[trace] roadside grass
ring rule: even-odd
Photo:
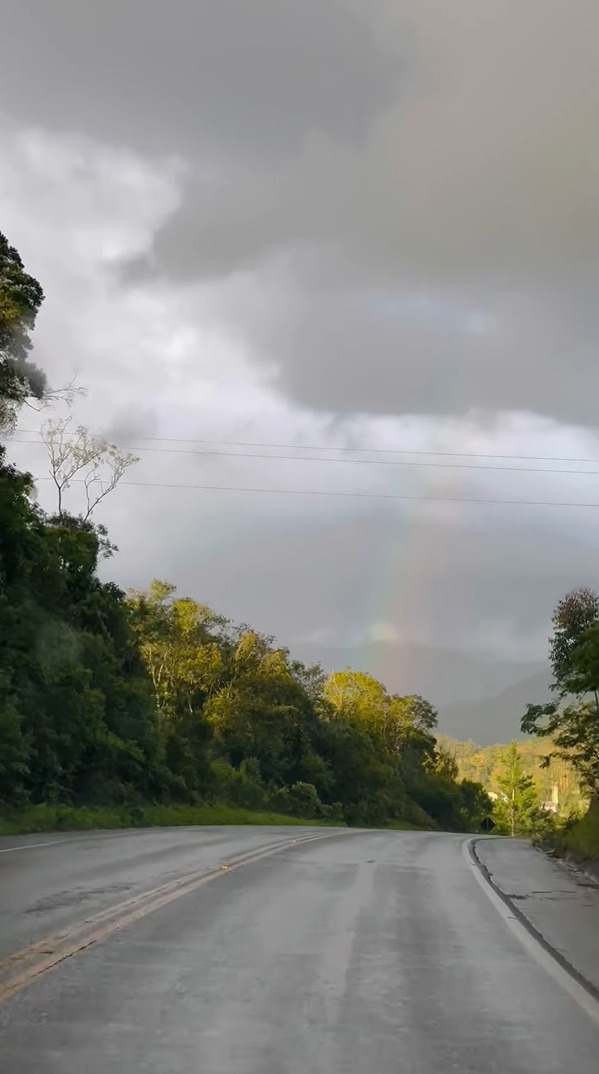
[[[30,833],[147,827],[167,827],[205,825],[341,826],[345,825],[326,820],[307,819],[263,811],[253,811],[239,807],[224,805],[151,805],[140,807],[98,807],[88,808],[63,805],[39,804],[0,818],[0,835],[17,835]]]
[[[267,811],[256,811],[226,804],[204,805],[148,805],[142,806],[84,807],[50,804],[38,804],[0,816],[0,836],[30,834],[48,832],[105,830],[158,827],[240,825],[338,827],[345,828],[346,824],[340,820],[304,818]],[[394,820],[385,825],[375,826],[381,830],[416,831],[430,829],[432,825],[420,825],[404,820]]]

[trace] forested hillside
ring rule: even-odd
[[[490,805],[479,785],[459,780],[454,760],[435,743],[436,710],[419,696],[391,696],[372,676],[348,670],[326,676],[318,666],[307,668],[271,638],[227,621],[199,602],[178,594],[174,585],[155,581],[145,593],[126,593],[97,577],[98,560],[115,552],[103,528],[92,518],[93,499],[85,515],[73,516],[62,508],[50,517],[35,504],[33,478],[9,465],[4,446],[0,447],[0,800],[5,817],[33,803],[64,803],[73,806],[126,806],[133,812],[152,803],[233,803],[239,806],[362,825],[382,825],[395,822],[460,829],[476,827]],[[58,396],[47,388],[44,374],[30,362],[31,334],[43,296],[40,285],[26,273],[16,250],[0,234],[0,417],[5,435],[12,428],[20,406],[33,397],[43,404]],[[48,438],[52,465],[62,475],[74,442],[89,452],[111,450],[79,429],[73,441],[61,423]]]
[[[531,777],[539,802],[550,802],[556,792],[560,815],[567,816],[581,808],[585,800],[576,770],[567,760],[554,756],[554,744],[546,740],[529,739],[517,742],[517,749],[524,769]],[[502,773],[508,744],[499,744],[483,747],[470,740],[465,742],[457,741],[440,734],[437,741],[455,757],[460,777],[480,782],[488,792],[497,793],[500,789],[499,783]]]

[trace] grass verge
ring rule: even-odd
[[[256,812],[238,807],[224,805],[202,806],[172,805],[150,805],[143,807],[99,807],[89,808],[42,804],[29,807],[18,813],[0,819],[0,835],[15,835],[44,832],[129,828],[134,827],[159,827],[205,825],[231,825],[334,826],[333,822],[300,818],[268,812]]]

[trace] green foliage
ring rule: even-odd
[[[599,596],[587,588],[572,591],[558,604],[553,617],[554,632],[550,642],[550,660],[554,676],[553,690],[557,700],[543,704],[529,705],[521,723],[522,730],[543,738],[550,738],[556,748],[551,756],[568,760],[577,771],[584,787],[593,795],[599,794]]]
[[[476,831],[480,830],[483,820],[492,813],[492,801],[483,786],[479,783],[464,779],[460,782],[461,802],[461,812],[464,828],[470,831]]]
[[[571,591],[558,605],[553,616],[554,633],[550,641],[550,659],[554,676],[553,690],[557,700],[540,705],[529,705],[521,724],[523,730],[551,741],[554,747],[546,756],[545,765],[554,764],[556,760],[570,764],[576,772],[582,788],[590,795],[591,804],[586,816],[579,818],[580,802],[571,802],[571,818],[557,834],[557,842],[566,851],[581,857],[599,857],[599,808],[597,804],[599,793],[599,597],[591,590],[584,588]]]
[[[41,287],[36,280],[25,272],[23,263],[16,249],[10,245],[6,237],[0,231],[0,426],[11,426],[15,411],[29,396],[41,398],[45,388],[45,376],[29,359],[31,344],[30,333],[34,327],[37,314],[44,297]]]
[[[571,591],[558,603],[553,616],[554,633],[550,641],[550,661],[557,687],[560,691],[566,689],[574,668],[576,652],[588,629],[599,622],[599,597],[589,588],[583,587]],[[577,694],[581,690],[574,688],[568,692]]]
[[[599,799],[595,799],[591,804],[586,814],[582,817],[573,817],[558,834],[557,843],[560,850],[569,854],[582,861],[590,859],[599,860]]]
[[[573,813],[580,813],[585,808],[585,800],[580,788],[579,776],[569,760],[564,757],[556,756],[554,744],[550,739],[535,737],[517,742],[517,748],[524,767],[531,777],[540,802],[550,802],[556,789],[560,817],[566,817]],[[484,786],[487,792],[497,793],[499,789],[498,779],[503,769],[502,758],[507,748],[506,744],[481,747],[473,742],[458,742],[440,734],[437,738],[438,745],[451,750],[457,760],[459,777],[463,781],[473,781]]]
[[[524,770],[515,740],[509,746],[503,757],[503,770],[497,780],[499,791],[495,804],[493,814],[498,830],[513,836],[533,834],[538,827],[542,818],[539,800],[531,778]]]

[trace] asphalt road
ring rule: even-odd
[[[16,953],[27,943],[87,918],[90,928],[102,915],[195,871],[220,870],[216,876],[165,903],[112,931],[0,1002],[0,1066],[4,1074],[91,1074],[142,1071],[154,1074],[398,1074],[491,1074],[564,1074],[596,1074],[599,1051],[599,1006],[585,1009],[573,993],[536,958],[533,941],[522,943],[515,924],[498,907],[465,853],[464,837],[424,833],[352,832],[294,845],[235,868],[238,855],[307,834],[297,829],[208,829],[48,839],[45,847],[0,843],[0,941],[5,952]]]
[[[0,959],[36,940],[86,917],[196,870],[210,870],[240,854],[315,833],[313,828],[208,826],[203,828],[176,828],[29,836],[0,839]]]

